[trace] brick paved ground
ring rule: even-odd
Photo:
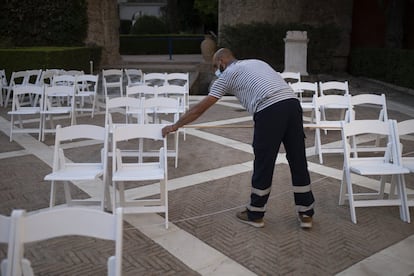
[[[338,154],[324,155],[325,165],[320,165],[317,157],[310,155],[308,159],[316,202],[316,212],[313,230],[307,231],[299,229],[295,214],[288,167],[282,153],[278,160],[266,217],[266,228],[256,229],[238,222],[235,218],[235,212],[243,208],[249,198],[252,154],[250,146],[253,130],[246,128],[235,129],[188,130],[186,141],[180,140],[180,155],[178,169],[174,168],[172,159],[169,165],[170,191],[169,196],[171,228],[167,231],[149,221],[142,220],[138,228],[127,219],[124,226],[124,242],[123,271],[125,275],[193,275],[204,274],[210,264],[206,261],[201,267],[194,264],[204,262],[199,259],[195,260],[200,253],[185,242],[175,251],[147,233],[144,229],[154,227],[161,232],[184,231],[204,244],[257,275],[333,275],[414,234],[414,225],[401,222],[397,207],[365,208],[357,209],[358,224],[351,223],[348,206],[338,206],[338,199],[342,161],[342,156]],[[52,157],[53,136],[49,135],[44,143],[39,143],[33,136],[17,134],[15,142],[9,142],[7,109],[1,108],[0,113],[0,214],[9,215],[12,209],[21,208],[32,211],[48,207],[50,187],[43,177],[52,170],[46,156]],[[76,237],[54,239],[29,245],[25,253],[31,261],[36,275],[104,275],[106,271],[106,260],[114,251],[112,242]],[[212,107],[197,123],[226,120],[248,116],[232,99]],[[414,118],[412,104],[414,98],[393,91],[389,97],[389,117],[399,121]],[[368,88],[382,93],[386,88],[354,78],[351,82],[351,93],[358,93]],[[72,149],[70,158],[74,160],[98,154],[98,146],[86,146]],[[92,118],[80,117],[77,123],[91,123],[103,125],[103,113]],[[87,198],[87,193],[73,185],[73,196]],[[313,131],[307,130],[307,147],[313,147]],[[340,138],[333,132],[329,132],[324,141],[334,141]],[[414,178],[411,174],[407,179],[408,187],[414,191]],[[0,259],[4,258],[7,250],[5,245],[0,245]],[[187,258],[175,253],[180,249],[189,250]],[[372,111],[369,107],[360,111],[367,117]],[[63,193],[59,190],[57,201],[63,203]],[[413,153],[414,140],[407,145]],[[37,151],[40,147],[46,157],[41,157]],[[247,119],[242,124],[250,124],[251,120]],[[225,275],[214,272],[210,275]],[[414,212],[411,207],[411,221]]]

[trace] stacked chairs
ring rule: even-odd
[[[13,133],[37,133],[40,142],[42,131],[42,112],[43,108],[44,88],[43,86],[20,85],[16,85],[13,89],[13,93],[12,108],[8,113],[11,117],[10,126],[10,141],[13,141]],[[23,116],[27,119],[38,120],[38,127],[34,128],[24,127],[31,121],[24,122],[22,118]],[[17,116],[19,120],[19,128],[16,127],[15,120],[15,116]],[[30,104],[30,99],[35,99],[37,103]]]
[[[56,129],[52,172],[44,177],[44,179],[51,182],[50,207],[55,206],[56,188],[56,184],[63,181],[66,204],[71,205],[99,205],[103,211],[106,205],[110,210],[110,204],[109,187],[107,179],[107,159],[108,147],[106,128],[93,125],[75,125],[62,128],[59,124]],[[78,140],[98,142],[103,144],[100,154],[100,160],[91,160],[88,162],[68,162],[65,153],[64,144],[74,140]],[[99,192],[100,200],[96,201],[88,200],[72,200],[69,181],[86,181],[93,182],[100,187]]]
[[[26,244],[30,244],[59,237],[73,236],[88,237],[105,240],[115,241],[115,254],[109,257],[107,264],[108,275],[115,276],[122,276],[122,257],[123,243],[122,239],[123,223],[123,210],[119,207],[114,214],[110,214],[97,210],[75,207],[77,208],[65,208],[51,209],[34,213],[27,213],[23,210],[14,210],[10,218],[3,219],[0,215],[0,241],[1,243],[5,232],[12,233],[9,237],[8,244],[8,252],[7,259],[2,262],[1,269],[2,275],[8,276],[23,275],[34,275],[30,261],[24,257]],[[3,231],[3,224],[5,229],[9,226],[7,230]]]
[[[398,139],[396,131],[396,122],[393,120],[384,121],[376,120],[356,120],[347,123],[342,121],[342,140],[344,143],[344,157],[343,176],[341,184],[340,193],[339,204],[342,205],[348,200],[352,222],[357,224],[356,213],[356,207],[385,206],[398,206],[400,210],[400,218],[406,222],[410,222],[410,218],[407,200],[407,196],[404,178],[404,174],[409,173],[408,169],[402,166],[400,153],[398,149]],[[350,141],[353,136],[367,134],[382,135],[388,138],[386,153],[378,156],[361,157],[357,156],[351,157],[352,151]],[[378,191],[369,191],[365,192],[358,189],[354,189],[355,181],[352,176],[355,174],[365,176],[380,176],[380,179],[373,179],[378,182]],[[384,199],[382,191],[387,176],[392,176],[392,182],[396,184],[398,196],[385,198]]]

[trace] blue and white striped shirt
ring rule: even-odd
[[[260,60],[251,59],[232,62],[212,85],[210,89],[209,95],[219,99],[226,94],[231,94],[237,97],[241,104],[249,113],[254,114],[275,103],[284,100],[292,98],[297,98],[293,91],[280,75],[268,64]]]

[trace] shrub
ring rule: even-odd
[[[144,15],[139,17],[131,29],[131,34],[164,34],[168,32],[166,24],[160,19],[154,16]]]
[[[19,46],[43,46],[47,45],[62,46],[73,46],[82,45],[87,33],[87,5],[86,0],[74,0],[70,1],[64,0],[45,0],[41,1],[31,0],[24,1],[16,0],[3,1],[0,11],[0,37],[8,39],[10,45]]]

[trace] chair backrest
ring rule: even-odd
[[[345,108],[347,113],[351,113],[352,112],[352,108],[350,100],[350,96],[349,94],[347,95],[322,95],[318,97],[318,96],[314,95],[313,98],[313,102],[315,115],[316,123],[320,123],[322,119],[329,121],[333,120],[329,120],[328,116],[324,118],[322,118],[322,109],[326,106],[341,105],[344,110]],[[347,119],[345,118],[339,118],[334,120],[335,121],[341,121]]]
[[[24,106],[30,105],[31,109],[32,108],[34,112],[36,108],[40,108],[41,107],[43,98],[44,88],[43,86],[23,85],[16,85],[14,88],[12,103],[12,108],[13,112],[18,110]],[[40,112],[40,109],[36,112]]]
[[[79,124],[65,127],[61,127],[59,124],[56,128],[53,165],[53,171],[56,171],[63,167],[66,162],[62,147],[61,146],[62,142],[75,140],[76,139],[84,139],[95,140],[103,143],[103,148],[101,154],[101,162],[105,171],[106,167],[106,162],[107,160],[106,155],[108,151],[107,135],[105,127],[95,125]],[[84,161],[85,164],[87,161]]]
[[[59,74],[59,70],[57,69],[49,69],[42,71],[42,72],[40,80],[40,84],[48,85],[52,85],[54,76]]]
[[[8,85],[8,83],[6,75],[5,69],[1,69],[3,70],[0,70],[0,85],[3,87],[7,87]]]
[[[119,89],[120,96],[123,96],[123,70],[121,69],[103,69],[102,72],[102,85],[104,89],[105,94],[105,98],[108,97],[108,88],[115,89]]]
[[[138,69],[125,69],[125,73],[127,77],[127,86],[140,85],[143,83],[143,74],[142,70]]]
[[[42,71],[41,69],[37,70],[27,70],[26,73],[26,84],[39,85],[41,81]]]
[[[179,100],[179,104],[180,110],[181,113],[185,112],[189,107],[189,103],[188,98],[189,97],[187,89],[185,86],[175,85],[165,85],[156,88],[157,94],[157,95],[167,97],[171,97]]]
[[[397,124],[399,136],[400,135],[414,134],[414,119],[410,119],[408,120],[402,121]]]
[[[125,118],[125,124],[127,121],[127,111],[131,109],[138,110],[140,110],[137,112],[141,113],[141,99],[130,97],[121,97],[111,98],[107,97],[106,100],[105,124],[106,127],[112,128],[112,124],[114,123],[112,113],[117,112],[121,112],[124,114]]]
[[[166,76],[166,82],[165,84],[173,85],[186,86],[188,90],[189,84],[189,73],[167,73]]]
[[[143,97],[147,98],[156,97],[157,95],[157,91],[155,87],[144,84],[141,85],[129,86],[126,87],[126,93],[127,97],[132,97],[139,98]]]
[[[27,80],[27,71],[13,71],[10,80],[10,86],[12,86],[12,87],[16,85],[22,85],[26,84]]]
[[[158,97],[151,98],[145,99],[147,98],[142,98],[142,112],[143,112],[141,117],[142,119],[141,123],[148,123],[147,117],[146,115],[152,114],[154,118],[154,124],[161,114],[173,114],[174,118],[173,117],[174,122],[178,120],[180,112],[180,100],[175,98],[165,97]]]
[[[351,96],[351,104],[353,108],[352,117],[353,120],[356,120],[355,109],[356,106],[361,105],[378,106],[380,109],[378,117],[379,120],[386,121],[388,120],[388,115],[386,102],[386,98],[384,94],[379,95],[375,94],[358,94],[360,95],[355,95]]]
[[[84,74],[82,75],[80,75],[76,76],[75,80],[77,93],[88,92],[92,92],[96,94],[97,93],[98,81],[98,75]]]
[[[145,84],[153,86],[160,86],[165,84],[166,80],[166,73],[144,73],[143,79]]]
[[[59,85],[60,86],[75,86],[76,81],[76,77],[72,75],[66,74],[64,75],[55,75],[52,80],[52,85],[55,86]]]
[[[351,157],[352,149],[351,145],[352,139],[351,138],[360,135],[367,134],[382,135],[387,137],[387,148],[383,157],[385,162],[391,162],[396,156],[396,150],[394,138],[394,120],[389,120],[385,122],[377,120],[354,120],[356,121],[347,122],[343,121],[341,124],[342,130],[342,140],[344,143],[344,166],[349,165]],[[356,159],[373,158],[371,157],[362,157],[357,155],[352,158]],[[381,153],[385,151],[379,151]]]
[[[289,83],[294,92],[299,95],[299,98],[302,99],[303,93],[310,93],[310,97],[313,97],[314,95],[318,96],[318,86],[317,82],[311,83],[313,82],[306,82],[298,81],[300,82],[290,83]]]
[[[55,85],[51,86],[47,86],[45,87],[44,98],[43,110],[48,110],[54,107],[59,107],[64,105],[70,107],[74,110],[74,104],[75,86],[58,85]]]
[[[319,90],[321,95],[332,94],[340,94],[342,95],[349,94],[349,88],[348,81],[341,82],[339,81],[329,81],[325,82],[319,82]]]
[[[278,74],[280,74],[284,80],[290,83],[301,82],[301,77],[300,72],[282,72]]]
[[[70,207],[68,208],[62,208],[50,209],[32,214],[28,214],[23,210],[15,210],[12,214],[12,223],[15,225],[14,250],[12,266],[13,271],[13,275],[22,275],[22,270],[27,269],[32,272],[31,266],[24,268],[21,264],[23,259],[25,244],[63,236],[75,235],[115,241],[115,255],[109,258],[108,263],[108,275],[115,275],[120,276],[122,272],[122,242],[123,220],[123,212],[121,208],[116,209],[115,215],[88,208]]]

